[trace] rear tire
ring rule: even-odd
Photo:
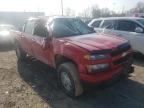
[[[21,46],[17,44],[15,47],[16,57],[17,55],[18,60],[25,60],[26,59],[26,55],[27,55],[25,51],[20,47]]]
[[[69,96],[73,97],[77,97],[81,95],[83,93],[83,89],[81,84],[80,81],[77,68],[76,67],[73,63],[69,62],[61,64],[58,68],[58,79],[60,86],[65,93]]]

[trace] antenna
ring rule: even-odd
[[[62,17],[63,15],[63,0],[61,0],[61,5]]]

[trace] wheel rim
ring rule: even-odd
[[[62,72],[61,75],[61,81],[63,86],[67,91],[71,91],[72,89],[72,83],[70,78],[67,72]]]

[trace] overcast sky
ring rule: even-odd
[[[1,0],[0,3],[0,11],[44,11],[47,15],[52,14],[60,14],[61,12],[61,0]],[[104,8],[106,7],[117,12],[121,12],[123,9],[126,10],[131,8],[136,5],[137,2],[140,1],[144,1],[142,0],[63,0],[64,8],[64,9],[68,7],[72,9],[77,13],[83,12],[82,11],[86,8],[92,6],[90,5],[98,4],[100,8]]]

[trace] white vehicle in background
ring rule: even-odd
[[[94,19],[88,24],[91,28],[92,26],[96,32],[100,33],[104,33],[112,35],[114,35],[125,38],[125,39],[129,40],[132,46],[134,51],[139,52],[143,54],[144,54],[144,18],[132,17],[115,17],[113,18],[106,18]]]
[[[12,34],[11,35],[11,31],[15,31],[17,29],[12,25],[0,24],[0,48],[4,46],[11,45],[13,45],[13,38],[14,38]]]

